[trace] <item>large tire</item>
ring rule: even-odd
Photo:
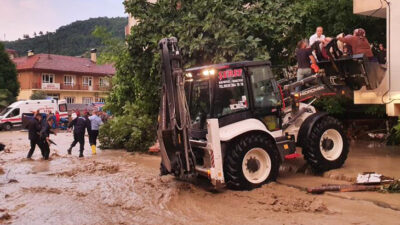
[[[12,126],[12,124],[10,123],[6,123],[3,125],[3,129],[6,131],[7,131],[11,130]]]
[[[309,136],[301,143],[304,143],[302,151],[305,159],[311,166],[316,172],[322,172],[327,171],[333,169],[340,168],[344,163],[347,158],[349,150],[349,144],[347,138],[344,134],[342,124],[338,120],[334,118],[329,116],[325,116],[316,122],[312,128]]]
[[[245,135],[231,142],[228,146],[224,162],[224,168],[225,180],[228,188],[239,190],[249,190],[258,187],[267,182],[276,180],[279,171],[280,159],[278,150],[272,139],[267,137],[266,135],[254,133],[252,134]]]

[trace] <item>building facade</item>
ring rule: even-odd
[[[47,96],[56,99],[64,99],[69,103],[85,103],[104,102],[111,86],[111,77],[115,74],[115,70],[112,65],[97,65],[95,61],[96,57],[92,54],[92,59],[58,55],[48,54],[32,54],[29,56],[12,59],[16,65],[18,74],[18,79],[20,83],[20,92],[17,100],[24,100],[29,99],[34,92],[41,91],[45,92]]]

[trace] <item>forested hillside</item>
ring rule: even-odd
[[[77,21],[65,26],[59,28],[54,32],[48,33],[44,31],[37,31],[36,37],[25,38],[20,40],[8,42],[4,42],[6,48],[8,48],[16,50],[20,56],[26,55],[27,50],[34,50],[35,53],[47,53],[50,48],[50,53],[64,55],[77,56],[85,54],[92,48],[102,48],[102,43],[100,39],[95,37],[91,34],[95,27],[99,26],[103,27],[115,37],[123,39],[124,37],[124,28],[127,23],[127,18],[121,17],[111,18],[102,17],[98,18],[93,18],[82,21]]]

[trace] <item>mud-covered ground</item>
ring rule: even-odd
[[[10,151],[0,152],[0,224],[161,224],[386,224],[400,224],[400,211],[375,204],[369,201],[330,195],[310,195],[299,189],[278,183],[271,183],[252,191],[232,191],[228,190],[218,193],[210,192],[206,182],[202,181],[197,185],[180,182],[169,176],[158,177],[159,157],[128,153],[122,150],[98,151],[97,156],[92,156],[87,143],[84,159],[78,159],[78,147],[75,148],[72,155],[67,155],[66,150],[73,137],[70,133],[60,133],[52,139],[59,145],[51,147],[51,161],[43,161],[37,148],[32,160],[25,159],[29,146],[26,132],[13,131],[11,132],[0,132],[0,141],[6,144]],[[313,175],[305,175],[309,179],[314,180]]]

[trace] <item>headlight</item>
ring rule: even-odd
[[[215,75],[216,71],[213,69],[209,69],[211,70],[203,70],[202,73],[204,76]]]

